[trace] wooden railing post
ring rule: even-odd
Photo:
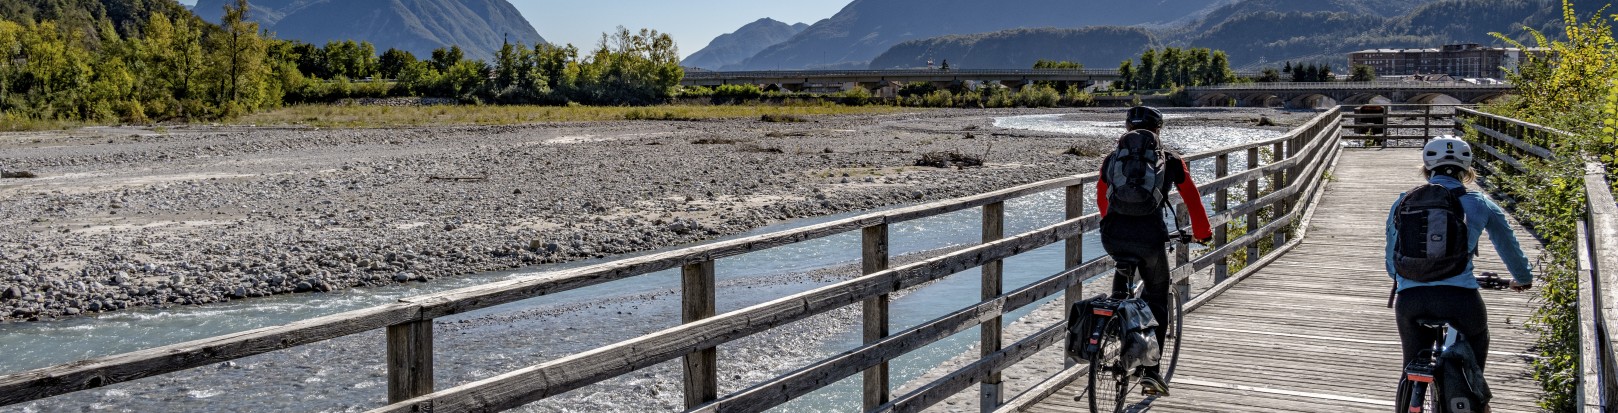
[[[1190,249],[1188,244],[1184,243],[1180,243],[1176,241],[1174,246],[1175,248],[1175,259],[1174,268],[1178,268],[1190,264]],[[1177,289],[1177,294],[1184,299],[1189,299],[1190,287],[1190,277],[1189,276],[1175,282],[1173,287]],[[1188,222],[1189,213],[1187,204],[1180,203],[1176,208],[1176,222]]]
[[[1288,186],[1290,180],[1294,178],[1290,176],[1286,168],[1276,169],[1272,192],[1279,191]],[[1273,147],[1272,163],[1278,163],[1283,161],[1286,157],[1286,148],[1288,145],[1284,142],[1276,142]],[[1277,219],[1286,214],[1286,201],[1280,201],[1271,204],[1271,219]],[[1286,243],[1286,231],[1276,231],[1273,236],[1273,247],[1278,247]]]
[[[433,374],[433,320],[427,319],[388,326],[386,334],[388,385],[388,400],[390,404],[432,393],[434,389]]]
[[[708,259],[700,262],[686,265],[682,267],[682,323],[692,323],[715,315],[715,261]],[[717,349],[712,347],[684,355],[684,391],[686,408],[692,408],[717,399],[718,386],[717,381]]]
[[[1256,201],[1259,197],[1259,180],[1262,178],[1256,177],[1248,181],[1246,196],[1246,202],[1251,203]],[[1246,234],[1256,234],[1259,227],[1259,214],[1256,209],[1246,216]],[[1247,149],[1247,169],[1251,170],[1260,168],[1260,153],[1257,147]],[[1259,258],[1260,247],[1256,241],[1247,246],[1247,265],[1255,264]]]
[[[1431,140],[1433,136],[1431,132],[1432,122],[1432,105],[1424,106],[1424,135],[1423,145],[1424,145]]]
[[[1070,220],[1079,218],[1083,216],[1084,203],[1085,195],[1083,191],[1083,184],[1066,186],[1065,193],[1066,219]],[[1065,240],[1064,271],[1076,268],[1083,263],[1083,233]],[[1068,287],[1064,295],[1062,310],[1064,321],[1073,305],[1083,299],[1083,279],[1078,279],[1072,286]],[[1064,366],[1070,368],[1075,366],[1076,362],[1065,357]]]
[[[1004,202],[995,202],[982,207],[982,243],[988,243],[1004,238]],[[1003,260],[994,260],[982,266],[982,278],[981,299],[985,301],[995,299],[1003,292]],[[1002,349],[1002,317],[997,316],[980,325],[980,357],[989,357]],[[982,381],[980,391],[980,403],[981,411],[986,413],[995,411],[1003,402],[1002,375],[998,371],[991,374]]]
[[[1229,189],[1222,188],[1216,192],[1213,214],[1217,215],[1222,213],[1228,209],[1229,202]],[[1229,175],[1229,153],[1221,153],[1216,158],[1215,172],[1217,179],[1223,178]],[[1220,259],[1215,265],[1213,277],[1213,284],[1219,284],[1228,278],[1229,273],[1228,260]],[[1214,228],[1214,245],[1223,247],[1228,241],[1228,223],[1223,223]]]
[[[889,269],[889,228],[886,223],[863,228],[862,234],[862,274],[870,274]],[[863,304],[863,344],[872,344],[889,336],[889,314],[890,296],[886,293],[865,300]],[[872,411],[890,401],[891,395],[889,365],[886,361],[867,369],[863,376],[863,411]]]

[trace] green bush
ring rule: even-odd
[[[740,102],[757,100],[764,95],[764,91],[756,85],[749,84],[741,85],[728,84],[716,87],[713,92],[712,96],[717,101],[736,102]]]
[[[1061,95],[1051,86],[1035,84],[1023,87],[1016,95],[1014,100],[1016,106],[1035,108],[1043,108],[1054,107],[1061,103],[1062,99]]]
[[[871,92],[863,87],[857,86],[849,90],[841,92],[836,95],[840,102],[846,105],[857,106],[867,105],[873,103],[873,96]]]

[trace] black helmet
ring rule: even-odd
[[[1130,109],[1127,114],[1126,122],[1131,130],[1138,129],[1160,129],[1163,125],[1163,116],[1159,111],[1151,107],[1145,106],[1138,106]]]

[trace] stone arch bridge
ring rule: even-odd
[[[1515,90],[1515,86],[1507,84],[1477,84],[1446,82],[1287,82],[1226,85],[1187,88],[1189,98],[1198,106],[1225,106],[1311,108],[1338,105],[1378,104],[1483,103],[1501,98]]]

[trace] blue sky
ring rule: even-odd
[[[800,0],[796,1],[762,0],[510,0],[546,40],[558,44],[571,43],[583,49],[593,48],[602,33],[613,31],[620,25],[630,29],[651,28],[673,36],[683,57],[697,52],[716,36],[730,32],[757,19],[767,17],[791,24],[801,22],[810,24],[833,15],[852,0]],[[178,0],[186,5],[194,5],[197,0]]]

